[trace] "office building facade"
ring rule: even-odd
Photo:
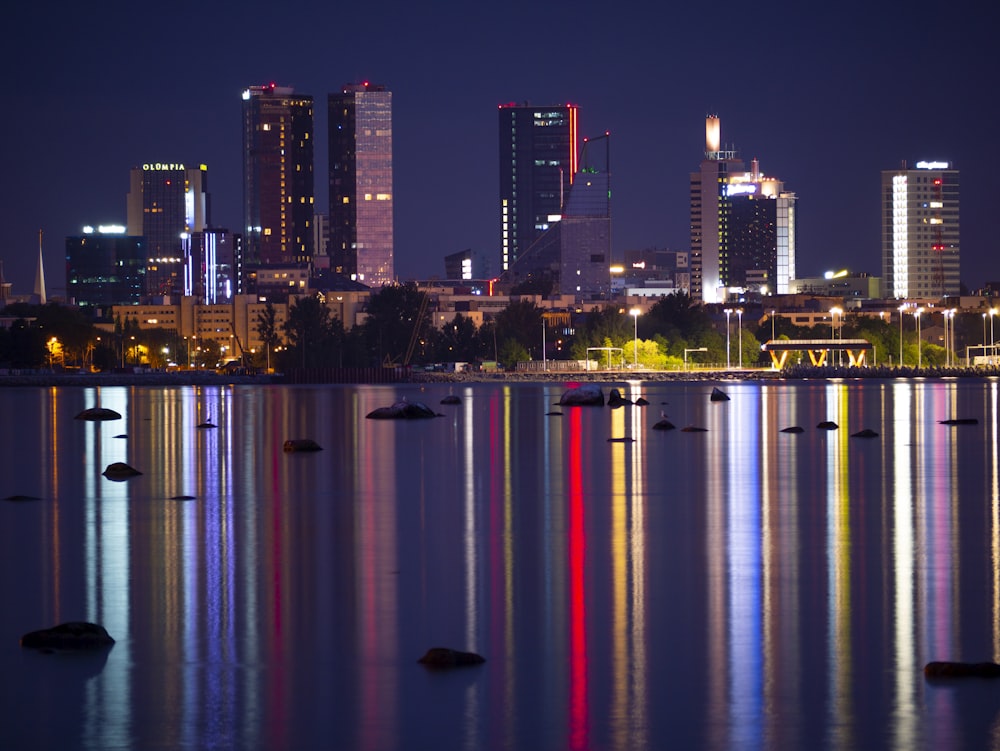
[[[883,296],[890,299],[935,298],[960,295],[960,252],[959,171],[947,162],[920,161],[912,166],[882,171],[882,262]]]
[[[218,304],[231,301],[235,295],[243,294],[242,253],[242,237],[222,228],[211,228],[200,232],[192,233],[184,238],[184,295],[196,297],[203,304]]]
[[[313,96],[294,93],[294,88],[272,85],[252,86],[243,91],[243,130],[244,230],[245,260],[247,265],[294,263],[310,263],[313,254],[314,170]]]
[[[708,303],[723,302],[730,296],[785,294],[795,274],[796,239],[796,194],[785,191],[782,181],[761,174],[758,161],[753,160],[749,171],[734,149],[721,149],[721,123],[715,115],[706,118],[706,152],[699,169],[690,176],[690,236],[691,246],[690,293],[692,298]]]
[[[144,296],[147,255],[144,237],[129,235],[123,225],[84,227],[81,235],[66,237],[66,269],[67,293],[78,307],[91,309],[105,309],[117,305],[139,305]]]
[[[394,282],[394,208],[392,140],[392,93],[383,86],[365,83],[346,85],[328,97],[329,151],[329,241],[327,246],[331,270],[370,287],[377,287]]]
[[[127,235],[146,237],[145,247],[147,254],[144,294],[148,296],[178,296],[183,294],[183,276],[184,272],[183,249],[184,238],[195,232],[202,232],[210,223],[210,200],[208,192],[207,167],[203,163],[193,168],[182,163],[148,162],[140,166],[133,167],[130,172],[130,188],[127,198]]]
[[[578,108],[573,105],[555,105],[537,106],[511,103],[499,105],[499,126],[501,271],[507,271],[562,214],[565,202],[578,170]]]

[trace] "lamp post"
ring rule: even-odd
[[[543,315],[541,319],[542,333],[542,343],[543,365],[543,371],[547,371],[546,345],[545,324],[545,319]]]
[[[726,338],[727,354],[726,366],[727,370],[730,368],[730,316],[733,310],[727,307],[724,311],[726,316],[727,326]]]
[[[905,305],[901,305],[898,309],[900,314],[899,321],[900,326],[899,345],[899,367],[902,367],[903,363],[903,316],[904,318]]]
[[[922,363],[922,353],[920,329],[920,316],[923,311],[923,308],[919,308],[914,311],[914,313],[916,324],[918,358],[918,371],[921,367]]]
[[[995,365],[995,341],[993,323],[993,318],[998,312],[998,308],[994,307],[989,310],[990,322],[990,363]]]
[[[831,319],[832,339],[837,340],[836,331],[837,316],[842,314],[843,310],[838,307],[834,307],[830,309]],[[838,348],[837,353],[838,365],[841,364],[841,353]]]
[[[637,321],[640,311],[638,308],[631,308],[630,313],[634,321],[634,368],[637,369]]]
[[[771,325],[772,333],[771,340],[773,341],[775,338],[775,310],[771,310]]]
[[[742,371],[743,366],[742,359],[742,319],[743,309],[740,308],[736,310],[738,317],[738,341],[739,363],[739,367]]]

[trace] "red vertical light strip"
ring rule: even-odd
[[[572,105],[567,105],[568,111],[569,126],[570,170],[570,184],[572,185],[578,170],[578,145],[577,141],[578,135],[578,127],[577,122],[578,110],[576,106]]]
[[[570,664],[569,749],[585,749],[589,747],[588,706],[585,581],[584,576],[585,554],[585,536],[582,461],[582,436],[580,408],[570,409],[569,429],[568,488],[569,536],[569,609],[570,642],[569,659]]]

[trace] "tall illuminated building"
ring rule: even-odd
[[[500,216],[501,228],[501,271],[507,271],[527,249],[561,216],[565,202],[578,170],[578,107],[571,105],[534,105],[509,103],[499,105]]]
[[[708,303],[723,302],[730,293],[759,295],[784,294],[789,291],[789,281],[795,278],[796,232],[796,194],[785,191],[782,181],[761,173],[758,161],[753,159],[749,172],[735,150],[721,148],[721,126],[719,118],[713,115],[706,118],[706,152],[698,172],[690,173],[691,298]]]
[[[93,309],[108,309],[116,305],[140,305],[144,294],[148,254],[145,247],[145,237],[129,235],[122,225],[85,226],[81,235],[66,237],[66,269],[67,293],[78,307]]]
[[[328,95],[329,153],[329,242],[327,246],[331,270],[370,287],[377,287],[394,282],[394,214],[392,128],[392,93],[383,86],[366,83],[344,85],[340,92]]]
[[[296,94],[293,88],[271,85],[252,86],[243,91],[243,152],[245,261],[248,266],[267,264],[310,263],[313,253],[314,167],[313,99],[311,95]]]
[[[178,296],[183,294],[184,270],[183,240],[189,233],[202,231],[210,224],[210,200],[207,188],[207,167],[203,164],[188,167],[183,163],[147,162],[130,170],[130,190],[127,197],[127,235],[146,237],[145,248],[147,253],[144,295],[149,296]]]
[[[882,272],[884,297],[897,299],[918,298],[937,298],[960,294],[960,264],[959,171],[946,162],[921,161],[909,168],[904,165],[900,169],[882,171]]]

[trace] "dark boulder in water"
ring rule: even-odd
[[[419,402],[410,402],[404,399],[386,407],[381,407],[374,410],[366,415],[366,419],[424,419],[440,416],[425,405]]]
[[[818,429],[827,430],[835,430],[839,427],[836,422],[830,421],[821,421],[817,426]]]
[[[637,406],[646,406],[650,403],[645,398],[641,397],[638,397],[633,403]]]
[[[603,406],[605,403],[605,398],[602,390],[599,385],[591,384],[586,384],[572,388],[564,392],[560,399],[559,404],[563,406]]]
[[[792,426],[784,428],[779,432],[786,433],[795,434],[804,432],[803,428],[799,426]]]
[[[880,436],[877,432],[871,429],[867,428],[852,434],[852,437],[869,438],[874,438]]]
[[[322,448],[318,443],[311,439],[290,439],[285,441],[283,445],[283,451],[288,452],[313,452],[322,450]]]
[[[939,424],[955,426],[953,425],[973,425],[978,424],[978,420],[975,418],[951,418],[953,419],[939,420]]]
[[[677,427],[665,417],[657,422],[652,426],[652,429],[657,430],[673,430]]]
[[[449,648],[438,647],[429,649],[417,662],[434,668],[446,668],[481,664],[485,662],[485,658],[475,653],[455,650]]]
[[[7,501],[16,502],[33,501],[40,500],[40,498],[35,496],[27,495],[16,494],[5,497],[3,500]]]
[[[49,628],[31,632],[22,636],[20,640],[21,647],[44,650],[93,650],[107,648],[113,645],[115,641],[102,626],[87,622],[68,622]]]
[[[111,409],[100,407],[93,407],[84,410],[76,415],[74,419],[94,421],[101,421],[121,419],[121,414]]]
[[[142,474],[142,472],[137,470],[126,463],[120,462],[116,462],[108,465],[103,474],[107,479],[117,481],[122,481]]]
[[[609,393],[607,402],[608,406],[615,408],[627,405],[632,405],[631,401],[623,397],[620,391],[616,388],[612,388]]]
[[[719,401],[729,401],[731,398],[717,387],[713,387],[710,397],[710,400],[714,402]]]
[[[989,662],[970,663],[961,662],[936,661],[927,663],[924,669],[925,677],[932,678],[974,677],[991,678],[1000,677],[1000,664]]]
[[[440,404],[445,404],[449,405],[460,404],[460,398],[456,395],[447,395],[441,399]]]

